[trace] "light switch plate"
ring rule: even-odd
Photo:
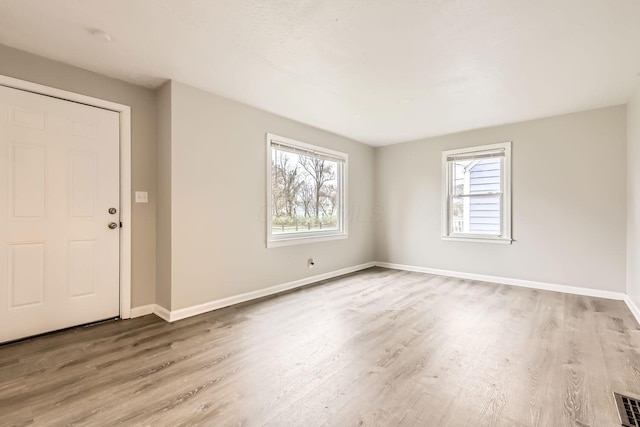
[[[148,203],[148,192],[144,191],[136,191],[135,194],[135,202],[138,203]]]

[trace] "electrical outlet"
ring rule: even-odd
[[[144,191],[136,191],[135,194],[135,203],[148,203],[148,192]]]

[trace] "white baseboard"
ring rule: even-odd
[[[171,318],[171,312],[165,308],[157,304],[154,306],[154,310],[153,313],[164,320],[168,322],[172,321]]]
[[[154,313],[155,308],[156,304],[150,304],[148,305],[140,306],[131,308],[130,314],[130,318],[134,318],[143,316],[148,315]]]
[[[170,311],[161,306],[156,304],[148,304],[150,305],[141,306],[132,308],[130,314],[131,314],[130,318],[135,318],[147,315],[154,314],[163,319],[169,322],[170,315]]]
[[[278,285],[185,308],[171,311],[156,304],[132,308],[131,318],[153,313],[168,322],[172,322],[204,313],[233,305],[290,290],[324,280],[376,266],[393,269],[424,273],[494,283],[551,291],[616,300],[624,300],[640,325],[640,310],[625,293],[570,286],[518,279],[437,269],[384,262],[370,262],[355,266],[317,275]]]
[[[165,320],[171,322],[179,320],[225,307],[279,293],[285,291],[301,287],[310,284],[372,267],[376,266],[376,262],[371,262],[333,271],[274,286],[205,303],[181,309],[170,311],[156,305],[156,309],[154,313]]]
[[[633,301],[629,295],[626,295],[624,299],[624,300],[628,307],[631,312],[635,318],[638,324],[640,325],[640,309]]]
[[[518,279],[461,272],[398,264],[383,262],[375,262],[376,266],[387,268],[416,272],[467,279],[509,285],[551,291],[616,300],[625,300],[625,294],[621,292],[617,292],[570,286]]]

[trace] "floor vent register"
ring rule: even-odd
[[[614,393],[614,395],[617,406],[621,424],[626,427],[640,427],[640,399],[627,396],[618,393]]]

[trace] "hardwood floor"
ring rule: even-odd
[[[21,425],[295,426],[619,426],[612,391],[640,394],[640,329],[623,302],[377,268],[373,268],[273,298],[228,308],[169,324],[153,316],[80,328],[0,347],[0,426]]]

